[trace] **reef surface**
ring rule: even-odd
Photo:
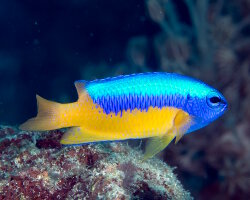
[[[60,130],[44,132],[31,132],[21,131],[12,127],[0,126],[0,199],[104,199],[192,199],[190,193],[184,190],[183,187],[174,174],[173,169],[163,162],[156,158],[141,163],[142,155],[142,151],[131,147],[125,142],[102,143],[80,146],[62,147],[59,140],[65,130]]]

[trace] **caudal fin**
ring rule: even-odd
[[[38,112],[36,117],[30,119],[18,127],[22,130],[34,130],[40,131],[51,130],[59,128],[62,128],[62,126],[60,122],[60,108],[62,104],[46,100],[38,95],[36,95],[37,101]]]

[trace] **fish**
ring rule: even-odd
[[[75,81],[75,85],[78,95],[78,101],[71,103],[60,103],[49,101],[36,94],[38,111],[37,116],[28,120],[18,128],[29,131],[45,131],[69,127],[62,137],[60,142],[64,145],[74,145],[105,141],[119,141],[129,139],[137,139],[148,138],[145,149],[144,160],[151,158],[158,153],[167,147],[171,141],[175,139],[175,144],[185,135],[206,126],[221,116],[227,110],[228,104],[225,98],[219,91],[199,80],[186,76],[174,73],[158,72],[153,72],[149,73],[144,73],[127,75],[123,75],[90,81],[81,80]]]

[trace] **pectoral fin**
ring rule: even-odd
[[[189,114],[181,110],[179,110],[176,115],[174,119],[173,128],[175,131],[176,136],[175,143],[176,145],[181,138],[182,138],[189,128],[191,124],[191,118]]]

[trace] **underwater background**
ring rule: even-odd
[[[36,94],[51,100],[62,102],[71,102],[77,100],[77,95],[73,82],[80,79],[89,80],[124,74],[159,71],[174,72],[194,77],[207,83],[222,92],[228,101],[229,109],[225,115],[205,128],[185,136],[177,145],[173,143],[157,156],[168,165],[175,168],[174,172],[185,190],[189,191],[195,199],[248,199],[250,192],[250,119],[250,0],[176,0],[124,0],[74,0],[70,1],[62,0],[41,1],[23,0],[0,0],[0,126],[0,152],[1,156],[0,169],[7,173],[0,173],[0,199],[7,199],[8,195],[2,193],[4,186],[13,187],[12,181],[20,182],[22,175],[12,172],[32,165],[32,161],[19,163],[16,168],[11,168],[7,159],[16,161],[19,151],[24,145],[27,150],[26,159],[35,154],[29,154],[29,148],[51,153],[52,157],[46,158],[49,163],[60,145],[48,139],[41,133],[31,138],[27,135],[17,140],[10,139],[10,134],[19,134],[15,127],[29,118],[36,115]],[[91,153],[91,159],[81,163],[93,166],[94,161],[105,155],[104,151],[92,146],[88,149],[73,149],[70,155],[74,157],[79,152]],[[134,167],[134,161],[129,162],[118,167],[129,179],[139,170]],[[77,188],[80,178],[74,174],[74,178],[67,177],[64,181],[69,183],[66,188],[67,195],[61,196],[62,200],[67,197],[69,190],[74,195],[72,188]],[[165,199],[151,190],[142,196],[139,190],[147,186],[138,187],[137,197],[141,199]],[[138,153],[122,144],[118,152],[129,151],[128,155],[132,156]],[[25,198],[32,197],[31,193],[23,193]],[[34,170],[25,172],[36,176]],[[54,139],[60,136],[61,132],[56,132]],[[47,177],[46,172],[42,171],[42,176]],[[185,198],[190,199],[189,194],[185,193]],[[135,142],[129,142],[135,149]],[[156,171],[157,166],[149,166]],[[124,185],[128,188],[134,191],[133,187]],[[53,198],[46,193],[45,198]],[[34,138],[38,139],[33,147]],[[123,160],[117,154],[117,160]],[[75,199],[84,197],[75,195]],[[127,172],[135,170],[132,175]],[[28,141],[19,144],[20,140]],[[53,182],[45,187],[50,188]],[[60,155],[65,158],[65,154]]]

